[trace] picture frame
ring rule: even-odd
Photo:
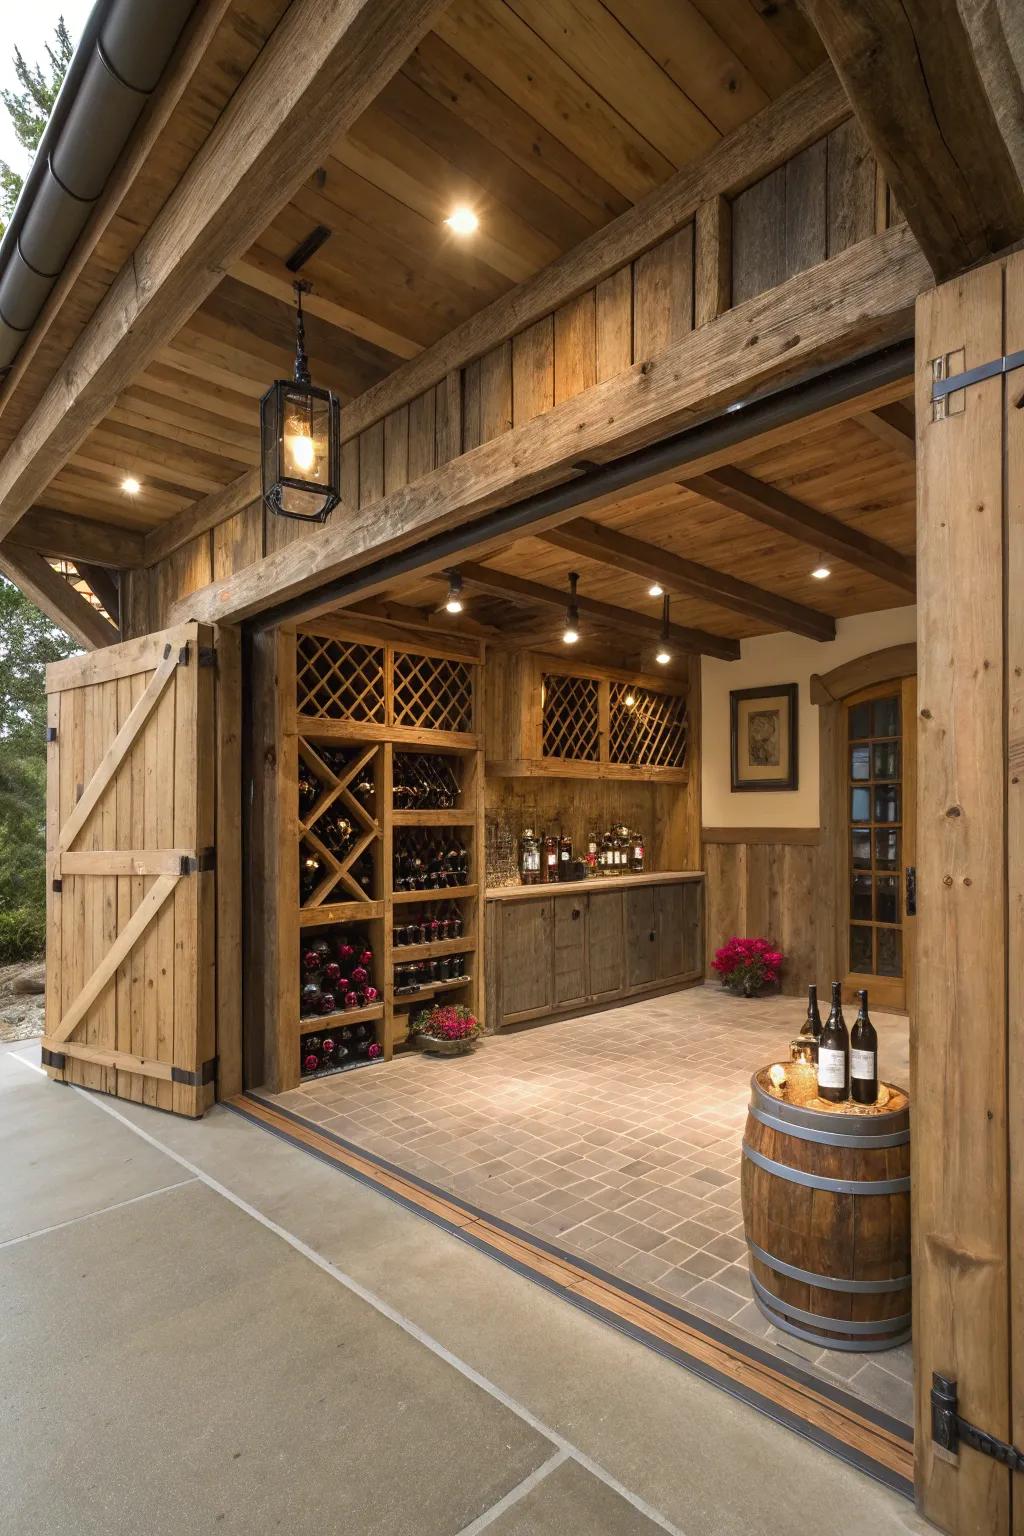
[[[798,786],[798,684],[792,683],[730,691],[730,741],[731,787],[733,792],[794,791]]]

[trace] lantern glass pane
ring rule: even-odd
[[[284,392],[281,457],[282,478],[316,486],[326,486],[330,480],[330,419],[329,402],[298,389],[289,389]]]

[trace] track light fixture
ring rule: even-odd
[[[569,597],[565,614],[565,625],[562,637],[563,643],[571,645],[576,643],[579,638],[579,612],[576,594],[577,585],[579,578],[578,573],[572,572],[568,575],[569,589]]]
[[[655,658],[656,662],[661,665],[667,665],[672,659],[669,647],[669,597],[665,593],[663,600],[661,635]]]
[[[464,607],[463,596],[463,583],[461,575],[456,568],[447,572],[449,585],[444,607],[446,612],[453,615],[461,613]]]
[[[659,582],[655,581],[649,586],[648,595],[653,598],[663,597],[664,593],[664,588]]]

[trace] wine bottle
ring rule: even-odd
[[[563,832],[558,837],[558,866],[557,877],[561,882],[570,879],[573,847],[571,838]]]
[[[801,1036],[810,1037],[811,1043],[811,1060],[817,1064],[820,1039],[823,1031],[823,1027],[818,1004],[816,984],[811,983],[808,988],[808,1002],[806,1018],[801,1030]]]
[[[843,1017],[841,1001],[841,984],[835,980],[832,984],[832,1006],[819,1040],[817,1075],[819,1096],[826,1101],[836,1103],[845,1101],[849,1096],[849,1034]]]
[[[851,1097],[855,1103],[870,1105],[876,1103],[878,1097],[877,1034],[868,1014],[868,998],[867,989],[858,991],[860,1007],[851,1033],[850,1074]]]

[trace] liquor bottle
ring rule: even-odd
[[[645,848],[643,838],[639,832],[634,832],[631,837],[631,845],[630,868],[631,872],[643,874],[645,866]]]
[[[572,862],[572,839],[566,833],[560,833],[558,840],[558,880],[563,881],[570,879]]]
[[[819,1043],[823,1030],[823,1026],[818,1005],[816,984],[811,983],[808,988],[808,1002],[806,1018],[800,1032],[802,1036],[811,1037],[811,1060],[817,1064],[818,1058]]]
[[[543,846],[542,879],[545,883],[557,880],[558,874],[558,838],[551,834],[547,834],[544,838]]]
[[[858,1014],[851,1033],[850,1046],[850,1083],[851,1097],[855,1103],[868,1105],[876,1103],[878,1097],[877,1034],[868,1014],[868,996],[866,988],[857,993],[860,1005]]]
[[[520,853],[519,862],[521,883],[525,885],[533,885],[541,881],[541,853],[540,844],[532,828],[525,828],[520,839]]]
[[[585,857],[586,872],[588,876],[596,875],[598,870],[599,850],[599,845],[596,832],[590,831],[587,835],[587,849]]]
[[[849,1096],[849,1034],[843,1017],[841,1001],[841,984],[835,980],[832,984],[832,1006],[819,1041],[817,1072],[819,1097],[827,1101],[836,1103],[845,1101]]]

